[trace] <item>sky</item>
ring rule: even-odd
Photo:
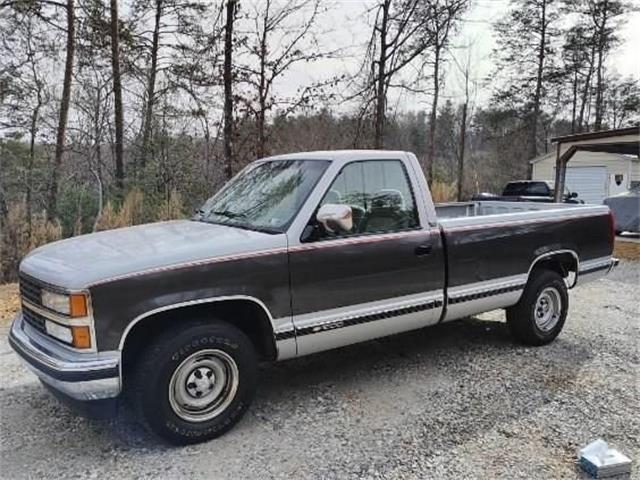
[[[362,47],[368,40],[371,33],[367,21],[367,10],[372,7],[373,2],[364,0],[333,0],[331,8],[321,19],[319,28],[323,31],[332,33],[322,35],[322,45],[329,50],[340,48],[343,52],[342,58],[324,60],[311,65],[306,64],[282,78],[278,86],[281,91],[286,91],[311,80],[319,80],[326,77],[328,73],[340,71],[355,72],[362,63]],[[495,46],[492,25],[508,11],[509,0],[472,0],[473,7],[465,14],[461,29],[452,41],[452,53],[457,56],[460,62],[464,62],[466,56],[471,55],[472,74],[477,80],[474,98],[476,105],[484,104],[489,100],[491,91],[480,83],[492,73],[493,65],[490,55]],[[627,14],[626,23],[619,33],[622,43],[608,61],[608,66],[624,76],[631,76],[640,80],[640,0],[630,0],[638,6],[638,11]],[[458,101],[462,100],[464,91],[461,75],[453,62],[449,62],[446,68],[443,97]],[[390,94],[389,105],[395,105],[401,110],[421,110],[428,106],[431,99],[426,95],[414,95],[396,92]]]

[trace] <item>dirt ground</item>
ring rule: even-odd
[[[640,242],[638,242],[636,238],[629,240],[623,240],[621,239],[616,241],[614,251],[614,256],[622,259],[631,260],[640,260]]]

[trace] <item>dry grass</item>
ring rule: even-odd
[[[162,221],[178,219],[183,217],[184,205],[182,198],[179,192],[172,190],[169,195],[169,196],[165,201],[158,205],[157,210],[155,213],[155,220]]]
[[[25,202],[18,202],[10,206],[5,224],[0,232],[0,282],[16,279],[14,273],[21,258],[30,251],[40,246],[62,238],[62,227],[58,221],[51,222],[47,220],[45,212],[31,213],[31,228],[28,221],[29,217]]]
[[[184,216],[184,204],[181,195],[176,191],[171,191],[168,197],[163,201],[157,203],[151,202],[147,199],[145,204],[145,196],[140,190],[134,189],[127,194],[120,208],[118,208],[110,202],[107,203],[103,210],[100,218],[97,223],[96,230],[105,230],[130,226],[140,224],[149,221],[160,221],[178,219]]]
[[[614,247],[614,256],[625,259],[630,260],[640,260],[640,243],[636,242],[620,240],[616,240]]]
[[[134,225],[138,224],[143,222],[144,202],[144,195],[140,190],[134,189],[127,194],[120,208],[115,207],[110,201],[106,204],[96,225],[96,230],[106,230]]]
[[[454,201],[456,200],[457,190],[455,183],[447,183],[435,180],[431,185],[430,189],[431,193],[434,203],[441,203]]]
[[[11,320],[20,307],[20,303],[17,284],[14,283],[10,284],[0,285],[0,326]]]

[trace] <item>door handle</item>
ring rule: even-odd
[[[416,246],[414,251],[417,256],[421,256],[428,255],[431,253],[432,249],[432,244],[423,244],[423,245]]]

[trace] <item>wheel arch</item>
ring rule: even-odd
[[[178,303],[157,308],[139,315],[130,322],[124,331],[120,340],[119,348],[122,358],[122,372],[132,363],[141,349],[134,348],[141,345],[151,337],[177,325],[176,314],[182,313],[190,318],[205,317],[209,316],[223,320],[239,329],[248,336],[254,345],[259,358],[266,360],[273,360],[277,358],[277,350],[272,316],[266,305],[257,298],[243,295],[218,297]]]
[[[576,284],[578,279],[579,265],[579,259],[578,255],[574,250],[568,249],[564,249],[547,252],[536,257],[532,262],[527,273],[527,284],[531,278],[532,273],[537,270],[542,269],[546,269],[554,271],[561,275],[565,280],[568,288],[573,288]],[[569,281],[570,273],[573,273],[573,278]]]

